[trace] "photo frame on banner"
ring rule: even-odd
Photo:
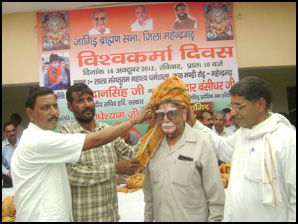
[[[80,82],[87,84],[93,90],[95,107],[95,118],[112,126],[119,121],[124,121],[136,115],[142,107],[149,102],[153,89],[164,80],[170,76],[176,75],[185,82],[187,90],[192,95],[191,106],[195,113],[204,109],[215,111],[225,109],[230,102],[229,90],[239,79],[238,72],[232,3],[228,2],[213,3],[209,2],[195,2],[177,3],[141,3],[127,6],[103,7],[63,11],[37,13],[39,56],[40,60],[39,71],[40,86],[45,86],[44,77],[44,66],[51,54],[56,54],[65,60],[64,64],[69,71],[69,85]],[[73,115],[67,108],[66,89],[54,90],[58,100],[60,115],[58,123],[74,119]],[[146,132],[147,124],[134,126],[142,135]]]

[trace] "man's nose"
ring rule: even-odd
[[[85,107],[89,107],[91,103],[90,101],[86,99],[87,100],[84,100],[83,104]]]
[[[166,113],[163,120],[166,121],[170,121],[170,120],[167,116],[167,115]]]
[[[59,111],[58,107],[52,106],[51,109],[50,113],[53,114],[55,114],[56,115]]]
[[[238,111],[237,113],[237,110],[233,109],[235,108],[232,108],[230,114],[232,117],[236,115],[237,115]]]

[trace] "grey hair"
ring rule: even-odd
[[[218,111],[214,114],[214,118],[216,116],[221,116],[225,119],[223,120],[226,120],[226,116],[224,111]]]
[[[141,7],[147,12],[146,6],[142,5],[137,5],[135,8],[135,12],[137,8],[140,7]]]
[[[104,12],[107,18],[108,18],[107,12],[105,10],[101,9],[99,9],[95,10],[92,14],[92,20],[94,18],[94,14],[102,12]]]

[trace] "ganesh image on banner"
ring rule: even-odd
[[[41,26],[42,46],[42,50],[45,51],[53,50],[70,49],[69,30],[69,21],[68,12],[57,12],[53,13],[45,13],[41,14]]]
[[[212,3],[210,4],[204,4],[204,15],[205,23],[206,35],[207,41],[222,40],[233,40],[232,18],[231,7],[231,3]]]

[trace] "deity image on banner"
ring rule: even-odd
[[[231,4],[229,3],[212,3],[210,4],[204,4],[204,10],[205,26],[207,41],[224,40],[233,40],[232,18],[231,9]]]
[[[69,19],[68,12],[56,12],[54,13],[42,13],[41,16],[41,26],[42,46],[42,50],[44,51],[57,50],[66,49],[70,49],[69,30]]]

